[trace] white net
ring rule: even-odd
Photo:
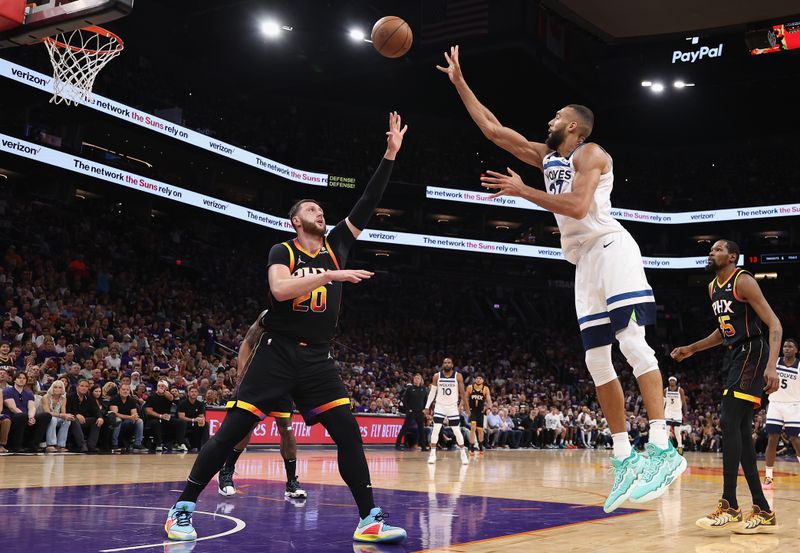
[[[89,101],[96,76],[103,67],[123,51],[124,45],[121,39],[114,34],[99,27],[87,27],[63,33],[44,39],[54,69],[53,96],[49,102],[57,104],[63,102],[70,105]]]

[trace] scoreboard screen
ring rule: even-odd
[[[759,55],[784,51],[800,49],[800,20],[794,22],[776,25],[766,31],[764,36],[768,38],[768,44],[764,44],[750,50],[752,55]]]

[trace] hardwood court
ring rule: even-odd
[[[689,469],[663,498],[647,504],[630,504],[608,516],[601,511],[609,481],[607,451],[491,451],[462,467],[455,452],[440,453],[436,466],[426,464],[427,454],[374,449],[367,451],[377,503],[390,513],[389,522],[406,527],[410,537],[405,544],[392,546],[357,545],[350,540],[357,512],[337,472],[336,452],[329,449],[300,449],[297,472],[310,497],[304,504],[283,500],[284,468],[278,451],[248,451],[240,460],[236,479],[240,493],[234,498],[219,497],[214,482],[201,496],[194,522],[202,541],[164,546],[162,528],[167,508],[175,500],[195,456],[170,454],[111,456],[48,455],[4,457],[0,466],[4,542],[34,553],[60,547],[65,551],[167,551],[171,553],[226,551],[248,552],[331,551],[379,552],[428,551],[468,553],[550,551],[577,553],[660,551],[739,553],[800,550],[800,465],[780,460],[776,465],[776,489],[766,493],[777,510],[781,529],[774,535],[743,536],[727,533],[711,536],[693,525],[696,519],[712,510],[721,492],[721,455],[688,453]],[[744,509],[749,507],[746,485],[740,477],[739,500]]]

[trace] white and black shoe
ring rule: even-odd
[[[299,482],[297,478],[295,478],[286,482],[285,497],[290,498],[307,498],[307,492],[301,488]]]
[[[228,467],[223,466],[218,475],[218,493],[222,496],[228,497],[236,495],[235,485],[233,479],[234,471],[227,468]]]

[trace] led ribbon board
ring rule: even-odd
[[[327,186],[330,177],[326,174],[310,172],[288,166],[211,137],[132,107],[119,103],[94,93],[90,102],[81,99],[77,93],[72,94],[66,93],[68,97],[78,103],[117,118],[230,159],[289,180],[317,186]],[[51,93],[53,89],[52,77],[0,59],[0,75],[23,84]]]
[[[611,208],[611,214],[615,219],[627,221],[661,224],[684,224],[749,219],[795,216],[800,216],[800,203],[767,206],[735,208],[692,212],[661,213],[620,208]],[[546,211],[532,202],[517,197],[503,196],[492,199],[488,193],[456,189],[434,187],[428,186],[426,190],[426,198],[432,199],[506,207],[539,211]]]
[[[273,229],[293,233],[289,220],[196,192],[72,155],[0,133],[0,151],[99,179],[126,188],[143,192]],[[393,244],[460,251],[486,253],[545,259],[563,259],[563,254],[559,248],[472,239],[365,229],[358,240],[383,244]],[[645,268],[672,269],[687,269],[704,267],[708,259],[704,257],[643,258]]]

